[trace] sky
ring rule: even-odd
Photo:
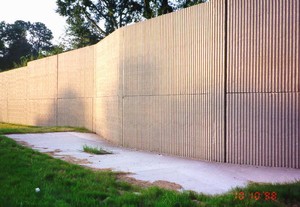
[[[0,21],[4,21],[7,23],[12,23],[18,20],[28,21],[33,22],[41,22],[45,24],[52,32],[54,37],[53,43],[57,43],[59,38],[59,37],[63,35],[65,30],[66,24],[65,18],[60,16],[59,14],[55,12],[56,8],[57,8],[56,4],[56,0],[0,0]]]

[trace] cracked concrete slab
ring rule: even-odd
[[[17,141],[41,152],[46,153],[58,158],[81,165],[97,169],[111,169],[114,171],[121,171],[134,180],[140,180],[147,183],[168,183],[176,189],[192,190],[199,193],[212,194],[219,194],[224,193],[237,186],[241,187],[245,186],[249,182],[277,183],[292,182],[300,179],[300,169],[292,169],[263,167],[239,165],[220,163],[214,163],[158,154],[128,149],[116,146],[108,142],[96,134],[71,132],[64,132],[60,133],[28,134],[12,134],[7,136]],[[83,152],[83,145],[93,146],[97,146],[113,153],[105,155],[94,155]]]

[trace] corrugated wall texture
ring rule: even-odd
[[[288,167],[299,168],[300,160],[299,140],[300,134],[300,122],[299,118],[300,110],[300,101],[299,94],[295,93],[247,93],[243,94],[236,94],[228,96],[228,134],[228,162],[232,163],[280,167]]]
[[[228,0],[228,88],[228,92],[300,92],[300,78],[299,47],[300,4],[300,0],[272,0],[250,1]]]
[[[58,125],[79,126],[85,127],[93,131],[93,108],[94,86],[94,46],[91,46],[64,53],[58,55],[58,74],[57,81],[58,79],[57,91],[58,89],[57,123]]]
[[[29,61],[27,72],[28,70],[28,99],[32,100],[41,99],[56,99],[57,97],[57,56],[53,56],[49,57],[30,62]]]
[[[8,96],[7,98],[8,93],[7,95],[8,90],[7,85],[7,80],[6,76],[8,75],[5,75],[9,72],[3,72],[2,74],[1,72],[0,79],[0,100],[7,100]]]
[[[123,74],[124,78],[123,93],[123,145],[129,147],[208,160],[224,161],[224,48],[224,1],[211,1],[211,3],[193,7],[131,26],[124,29],[123,58]]]
[[[20,68],[17,70],[13,70],[6,72],[7,88],[7,94],[8,98],[7,105],[7,118],[8,122],[15,123],[26,124],[27,122],[28,107],[27,102],[27,67],[22,67],[24,68]]]
[[[8,93],[7,80],[6,76],[7,72],[4,72],[0,74],[0,122],[8,122],[7,112],[8,112],[7,108],[8,100],[7,91]]]
[[[28,107],[27,124],[32,125],[53,126],[58,124],[56,119],[57,113],[56,107],[57,101],[57,56],[53,56],[51,57],[45,58],[35,61],[29,62],[27,69],[28,78],[27,82],[28,86],[28,100],[27,105]]]
[[[300,58],[299,54],[300,42],[299,28],[300,22],[300,0],[252,1],[228,0],[228,41],[227,100],[227,156],[230,163],[248,164],[268,166],[300,168],[300,162],[300,115]]]
[[[8,122],[7,113],[7,100],[0,100],[0,122]]]
[[[122,89],[122,77],[120,61],[120,37],[122,30],[118,30],[112,34],[107,37],[95,46],[95,88],[94,111],[94,129],[96,133],[117,144],[121,144],[122,132]]]
[[[94,94],[94,80],[93,82],[94,76],[94,46],[91,46],[83,48],[63,53],[58,55],[58,99],[65,98],[92,98]]]

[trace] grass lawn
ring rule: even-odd
[[[76,127],[78,128],[70,127],[45,127],[33,126],[19,125],[15,124],[1,123],[0,121],[0,134],[15,134],[34,133],[38,133],[57,132],[67,132],[71,131],[84,132],[90,132],[90,131],[84,128],[82,128]]]
[[[71,206],[85,207],[92,206],[158,206],[165,207],[172,206],[176,207],[185,206],[268,206],[300,206],[300,182],[296,182],[292,184],[270,185],[272,184],[257,184],[253,183],[242,189],[235,189],[229,193],[217,196],[210,196],[188,192],[181,193],[173,191],[153,187],[145,189],[126,183],[117,179],[117,174],[109,171],[95,171],[59,160],[20,145],[13,140],[6,137],[2,134],[9,133],[31,133],[57,131],[77,131],[86,132],[86,130],[81,128],[59,127],[36,127],[6,124],[0,122],[0,207],[21,206]],[[40,192],[35,192],[35,188],[40,188]],[[261,192],[261,197],[257,192]]]

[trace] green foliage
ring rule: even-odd
[[[186,0],[182,1],[178,1],[177,9],[178,8],[185,8],[199,4],[205,2],[205,0]]]
[[[117,183],[112,173],[108,172],[94,172],[50,157],[19,145],[13,141],[2,136],[0,139],[0,164],[1,168],[0,177],[1,183],[0,190],[4,192],[0,194],[0,206],[97,206],[101,201],[110,196],[113,197],[118,195],[118,191],[108,190],[112,187],[122,191],[123,185]],[[37,187],[41,190],[39,193],[34,192]]]
[[[6,46],[5,48],[4,33],[6,25],[4,21],[1,21],[0,24],[0,61],[1,59],[5,54],[5,52]]]
[[[68,29],[67,34],[72,37],[69,40],[73,48],[78,48],[94,44],[108,35],[117,29],[126,25],[146,19],[149,19],[154,17],[172,12],[179,9],[197,4],[203,2],[200,0],[180,0],[176,1],[160,0],[117,0],[113,1],[109,0],[57,0],[56,2],[58,7],[57,12],[61,15],[67,18]]]
[[[112,154],[112,153],[105,150],[99,147],[93,147],[85,145],[83,147],[83,151],[86,152],[93,154],[99,155],[106,154]]]
[[[32,23],[19,20],[11,24],[6,24],[3,20],[0,24],[0,71],[3,70],[10,69],[14,67],[25,66],[28,61],[42,57],[41,54],[46,53],[52,50],[53,46],[50,40],[53,38],[52,33],[44,24],[39,22]]]
[[[99,0],[95,1],[89,0],[57,0],[56,2],[58,6],[57,12],[62,16],[67,17],[67,23],[69,26],[68,30],[68,34],[72,36],[71,43],[73,48],[77,48],[93,44],[97,42],[115,30],[132,22],[140,21],[140,15],[138,15],[141,9],[141,7],[139,3],[133,0],[118,0],[114,1],[108,0]]]
[[[53,36],[51,30],[46,27],[46,25],[40,22],[36,22],[34,23],[29,23],[28,33],[29,37],[28,38],[28,42],[32,45],[33,55],[37,55],[36,56],[42,53],[43,52],[51,51],[51,50],[53,46],[51,42],[51,41],[53,38]]]
[[[178,4],[177,0],[173,3],[169,3],[168,0],[158,0],[160,1],[154,0],[144,0],[142,4],[143,6],[143,16],[145,19],[149,19],[157,16],[173,12],[175,9],[176,2]]]
[[[17,62],[13,62],[13,68],[17,68],[27,66],[27,63],[34,60],[39,59],[44,57],[44,54],[43,56],[40,52],[36,58],[35,56],[31,54],[32,55],[24,56],[20,57],[19,61]]]
[[[3,134],[15,134],[34,133],[38,133],[57,132],[67,132],[71,131],[82,132],[90,132],[90,131],[84,128],[76,127],[71,127],[65,126],[63,127],[59,126],[47,127],[31,126],[15,124],[3,123],[0,122],[0,135]]]

